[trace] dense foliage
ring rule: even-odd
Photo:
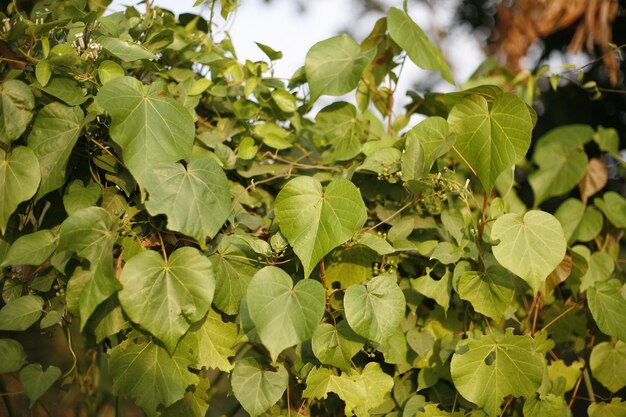
[[[408,92],[414,99],[404,115],[394,113],[395,86],[403,65],[416,65],[454,83],[443,55],[401,8],[391,8],[360,44],[346,34],[319,42],[309,50],[303,67],[287,82],[272,76],[272,64],[282,53],[259,43],[267,62],[239,61],[228,37],[212,31],[214,23],[196,15],[175,16],[148,3],[144,14],[131,7],[105,16],[100,1],[39,1],[28,14],[10,5],[3,13],[0,100],[0,261],[2,272],[0,367],[3,406],[9,416],[27,415],[29,407],[47,414],[132,415],[137,406],[148,416],[260,415],[525,416],[612,415],[625,416],[626,356],[626,280],[620,246],[626,226],[626,199],[605,185],[623,172],[616,131],[599,126],[565,125],[533,141],[535,82],[548,79],[549,73],[494,78],[480,71],[456,92],[443,94]],[[236,4],[224,0],[210,9],[227,16]],[[315,114],[310,110],[318,100],[328,104]],[[328,99],[354,92],[353,101]]]

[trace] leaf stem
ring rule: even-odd
[[[568,404],[568,408],[571,409],[575,400],[582,381],[583,376],[581,372],[581,375],[579,376],[573,391],[572,394],[572,395]]]
[[[486,191],[484,191],[483,196],[483,203],[481,217],[481,221],[479,233],[479,241],[482,245],[483,236],[485,227],[487,221],[486,214],[488,206],[489,198],[489,197]]]
[[[583,381],[584,379],[586,389],[587,389],[590,401],[594,404],[596,403],[595,398],[595,396],[590,376],[587,368],[586,366],[583,370]]]
[[[536,329],[536,325],[538,316],[538,314],[541,304],[541,297],[540,293],[537,293],[534,313],[533,322],[531,332],[531,336],[534,337]]]
[[[514,398],[510,396],[507,401],[500,415],[500,417],[503,417],[506,411],[510,405],[513,399]]]
[[[542,330],[546,329],[552,325],[557,321],[566,315],[578,306],[577,302],[571,306],[567,309],[562,312],[543,327]]]

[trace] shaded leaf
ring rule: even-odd
[[[614,336],[626,342],[626,326],[623,324],[626,323],[626,300],[622,294],[622,284],[617,279],[610,279],[608,280],[595,283],[594,286],[587,290],[587,302],[592,315],[600,330],[607,335]]]
[[[0,311],[0,330],[9,331],[23,331],[27,329],[41,317],[44,302],[42,298],[34,295],[27,295],[18,298],[6,304]]]
[[[595,346],[591,352],[590,361],[590,367],[594,378],[607,388],[614,394],[626,385],[626,375],[623,370],[626,369],[626,344],[619,339],[616,343],[603,342]]]
[[[0,357],[3,359],[0,362],[0,374],[18,371],[26,362],[27,356],[22,346],[18,341],[11,339],[4,339],[0,339]]]
[[[11,246],[6,254],[4,260],[0,265],[2,267],[9,265],[17,265],[21,264],[30,265],[39,265],[44,263],[54,251],[57,245],[57,236],[50,230],[41,230],[36,232],[20,236]]]
[[[11,214],[15,211],[20,203],[29,199],[34,196],[40,183],[41,176],[39,170],[39,164],[36,155],[28,147],[18,146],[12,148],[9,154],[4,149],[0,148],[0,233],[4,234]]]
[[[27,127],[31,120],[33,115],[32,111],[35,106],[35,102],[34,97],[29,87],[22,81],[13,79],[3,82],[0,86],[0,142],[8,144],[20,137]]]
[[[281,398],[288,384],[289,377],[287,372],[282,364],[278,364],[275,371],[263,369],[257,360],[248,358],[238,361],[232,373],[231,380],[232,389],[235,396],[242,406],[252,417],[256,417],[267,410]]]
[[[22,368],[19,374],[20,382],[30,401],[30,405],[31,409],[35,403],[54,383],[61,375],[60,369],[54,366],[49,366],[44,372],[40,364],[30,364],[23,368]]]
[[[352,366],[351,360],[354,355],[361,350],[365,341],[355,333],[348,325],[346,321],[340,321],[336,327],[327,323],[323,323],[319,324],[312,337],[312,348],[315,355],[323,364],[334,366],[348,372]]]
[[[474,310],[491,318],[497,321],[503,320],[504,313],[511,304],[515,294],[515,290],[510,273],[500,266],[495,265],[488,267],[484,273],[473,271],[464,272],[459,281],[457,290],[461,298],[470,302]]]

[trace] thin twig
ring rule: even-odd
[[[368,228],[364,229],[364,233],[368,232],[376,228],[392,219],[402,212],[402,211],[411,206],[415,204],[416,204],[419,199],[418,198],[414,198],[399,209],[386,218],[382,220],[378,223]]]
[[[542,331],[548,328],[552,325],[557,321],[570,312],[574,309],[579,306],[577,303],[569,307],[569,308],[562,312],[548,323],[544,326],[543,325]]]

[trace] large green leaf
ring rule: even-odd
[[[20,236],[11,246],[0,266],[15,265],[23,264],[36,266],[42,264],[54,251],[57,245],[57,236],[50,230],[41,230],[36,232]]]
[[[10,215],[15,211],[20,203],[29,199],[34,196],[40,183],[39,163],[33,151],[28,148],[21,146],[13,147],[8,154],[4,149],[0,148],[0,233],[4,235]]]
[[[325,292],[320,282],[309,279],[300,281],[294,286],[291,277],[284,271],[276,267],[268,266],[257,272],[249,284],[246,296],[247,305],[251,319],[262,342],[268,349],[273,360],[286,348],[311,338],[323,316],[325,308]]]
[[[158,416],[157,409],[161,405],[166,407],[183,398],[187,386],[195,383],[198,377],[188,371],[188,359],[177,351],[171,356],[165,349],[153,342],[136,344],[129,340],[109,351],[109,371],[113,381],[113,391],[119,395],[126,395],[135,399],[137,405],[141,407],[148,416]]]
[[[287,387],[289,380],[289,376],[286,370],[281,363],[276,366],[275,371],[263,369],[258,361],[254,359],[250,358],[238,361],[232,373],[231,380],[232,389],[235,396],[242,406],[252,417],[256,417],[266,411],[280,399]]]
[[[351,358],[362,349],[365,341],[355,333],[348,325],[346,321],[342,321],[336,326],[326,323],[321,323],[314,332],[312,339],[312,348],[315,355],[321,363],[337,367],[345,371],[349,371],[352,366]]]
[[[206,237],[213,238],[227,219],[231,208],[231,200],[227,177],[217,162],[211,158],[192,158],[191,162],[185,166],[179,163],[163,163],[150,170],[150,175],[146,178],[145,186],[149,196],[145,206],[151,215],[165,214],[168,220],[167,224],[169,229],[183,233],[196,239],[202,248],[206,248]]]
[[[515,288],[510,273],[500,266],[495,265],[490,267],[484,272],[469,271],[463,273],[459,281],[457,291],[461,298],[470,302],[475,311],[499,321],[503,319],[503,314],[511,304],[515,293]]]
[[[27,295],[18,298],[6,304],[0,311],[0,330],[9,331],[23,331],[27,329],[39,319],[42,313],[43,305],[44,301],[40,297],[33,295]]]
[[[541,384],[543,377],[545,365],[545,361],[542,355],[533,349],[533,339],[527,336],[517,336],[512,334],[512,329],[508,329],[506,334],[493,334],[485,335],[477,339],[468,339],[460,341],[452,358],[450,368],[452,379],[456,388],[462,396],[480,407],[491,417],[496,417],[500,415],[500,406],[505,396],[511,395],[515,397],[528,397],[534,394]]]
[[[526,281],[535,293],[539,290],[547,277],[561,262],[565,256],[566,242],[560,223],[555,217],[548,213],[537,210],[531,210],[524,215],[511,213],[500,217],[493,224],[491,236],[494,241],[500,240],[499,244],[493,247],[493,253],[500,264]]]
[[[530,145],[533,122],[525,103],[515,95],[510,93],[502,93],[496,96],[488,98],[482,95],[474,94],[460,100],[451,110],[448,119],[451,131],[456,134],[455,148],[476,173],[483,187],[487,192],[491,191],[499,175],[524,157]]]
[[[40,197],[62,186],[65,182],[65,178],[67,162],[81,132],[84,115],[80,107],[69,107],[56,101],[47,105],[38,112],[27,140],[29,149],[30,147],[38,158],[42,181],[36,196]]]
[[[359,191],[354,184],[347,180],[342,179],[333,181],[324,189],[317,179],[302,176],[291,180],[285,185],[276,198],[274,211],[282,233],[287,239],[303,264],[304,276],[307,278],[317,263],[334,248],[347,241],[361,228],[366,219],[365,207]]]
[[[157,251],[144,251],[133,257],[125,264],[119,279],[124,288],[119,292],[119,299],[124,311],[132,321],[142,326],[162,341],[171,353],[173,352],[179,340],[189,328],[191,324],[197,322],[205,316],[212,302],[215,285],[215,280],[211,262],[201,252],[191,247],[181,247],[164,260]]]
[[[186,108],[168,96],[157,83],[147,87],[137,79],[130,77],[118,77],[106,83],[100,90],[95,101],[111,115],[112,120],[109,132],[113,140],[122,147],[124,162],[139,184],[143,187],[147,178],[151,173],[150,169],[161,162],[172,163],[186,158],[190,155],[195,134],[195,126],[193,118]]]
[[[619,339],[616,343],[604,342],[600,343],[593,348],[590,358],[590,367],[594,378],[600,382],[612,392],[615,393],[626,385],[626,375],[624,371],[626,368],[626,344]]]
[[[330,159],[334,161],[350,160],[360,153],[361,149],[360,137],[364,134],[362,125],[357,115],[357,111],[354,105],[344,102],[338,102],[330,105],[318,112],[315,119],[316,127],[321,130],[325,139],[333,148]]]
[[[19,377],[24,390],[30,401],[31,408],[37,400],[44,394],[61,375],[60,369],[54,366],[49,366],[44,372],[40,364],[30,364],[20,370]]]
[[[213,302],[218,309],[227,314],[236,314],[239,310],[240,303],[246,292],[249,283],[256,272],[260,269],[259,264],[256,260],[256,253],[244,242],[233,235],[234,236],[222,236],[217,248],[216,253],[210,257],[215,268],[216,286]]]
[[[589,308],[595,321],[602,332],[608,335],[616,337],[623,341],[626,341],[626,326],[623,325],[626,323],[626,300],[623,295],[621,282],[615,279],[598,282],[592,287],[587,290],[587,300]]]
[[[397,8],[393,7],[389,9],[387,16],[387,24],[390,36],[401,48],[405,50],[410,59],[419,67],[424,69],[438,71],[446,81],[454,85],[453,76],[441,52],[428,38],[421,28],[403,11]]]
[[[196,353],[197,361],[193,366],[199,369],[204,367],[209,368],[214,368],[228,372],[234,367],[228,359],[236,354],[235,347],[239,340],[237,325],[233,322],[224,322],[218,313],[210,309],[208,314],[202,321],[192,324],[189,330],[181,343],[185,343],[189,347]]]
[[[0,84],[0,142],[7,144],[18,138],[26,129],[31,120],[33,115],[32,111],[35,106],[35,101],[31,90],[25,83],[19,80],[9,80]]]
[[[346,290],[344,300],[345,317],[349,325],[356,333],[365,338],[383,344],[395,331],[404,316],[406,303],[404,295],[393,276],[389,275],[380,275],[361,285],[353,285]]]
[[[98,306],[121,288],[120,284],[116,278],[113,266],[113,246],[116,236],[117,221],[105,209],[98,207],[90,207],[76,211],[62,223],[57,252],[68,251],[73,251],[90,262],[89,272],[85,277],[85,282],[80,291],[79,302],[79,307],[82,329]]]
[[[0,374],[18,371],[26,362],[27,356],[22,346],[18,341],[11,339],[4,339],[0,339],[0,356],[3,360],[0,363]]]
[[[360,51],[359,45],[348,34],[342,34],[315,44],[308,52],[305,59],[305,71],[310,88],[311,102],[315,101],[322,95],[341,96],[356,88],[362,73],[365,68],[374,58],[376,54],[375,48],[365,52]]]

